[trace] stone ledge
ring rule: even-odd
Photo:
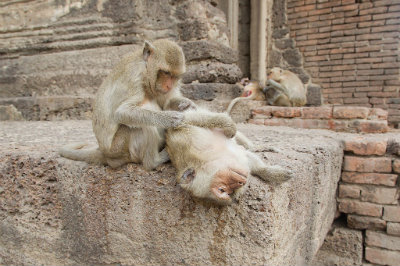
[[[90,165],[61,158],[55,153],[58,147],[68,142],[87,141],[94,144],[90,121],[65,121],[61,122],[2,122],[0,128],[0,175],[0,218],[0,255],[2,264],[115,264],[132,265],[137,264],[212,265],[245,265],[249,263],[268,265],[297,265],[306,264],[312,260],[330,227],[336,210],[336,188],[340,173],[343,154],[342,145],[332,132],[261,127],[254,125],[239,125],[239,129],[254,141],[258,154],[271,164],[277,164],[293,169],[297,174],[295,178],[280,186],[272,187],[256,178],[250,178],[248,189],[238,204],[225,207],[218,207],[192,199],[175,184],[174,169],[168,164],[153,172],[147,172],[137,165],[131,164],[115,171],[107,167]]]

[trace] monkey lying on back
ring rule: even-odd
[[[168,129],[166,135],[166,142],[167,148],[171,161],[177,170],[177,180],[181,187],[190,192],[193,196],[214,201],[219,204],[229,204],[241,194],[250,174],[255,175],[266,181],[270,181],[279,183],[287,180],[293,176],[291,172],[279,166],[268,166],[255,154],[246,149],[252,144],[246,137],[239,132],[236,132],[236,126],[232,120],[227,114],[219,113],[214,113],[200,109],[195,110],[188,110],[184,112],[184,123],[178,127]]]

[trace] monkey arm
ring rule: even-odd
[[[171,128],[179,126],[182,122],[183,118],[183,114],[175,111],[161,111],[149,110],[138,106],[128,102],[126,102],[119,106],[115,112],[115,119],[117,123],[125,125],[131,127],[137,127],[154,126],[162,128]]]
[[[236,126],[232,119],[228,115],[224,113],[215,113],[204,110],[198,110],[194,111],[191,110],[184,112],[184,123],[186,124],[210,129],[219,128],[223,130],[225,136],[231,138],[236,135]]]
[[[267,88],[270,87],[271,87],[285,94],[286,95],[290,95],[288,88],[287,88],[283,85],[282,84],[275,81],[275,80],[270,79],[268,80],[267,81]]]
[[[179,95],[167,101],[163,109],[166,110],[183,111],[191,109],[196,109],[197,107],[195,103],[189,99],[185,97]]]

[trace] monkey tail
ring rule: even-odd
[[[249,99],[246,97],[238,97],[234,99],[230,102],[230,103],[226,111],[227,114],[230,115],[232,109],[237,102],[242,100]]]
[[[77,144],[73,144],[67,145],[59,149],[59,154],[64,157],[73,160],[80,161],[84,161],[90,163],[101,164],[105,164],[106,160],[103,154],[99,149],[98,147],[83,148],[88,145],[85,143],[79,143]]]

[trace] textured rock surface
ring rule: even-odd
[[[69,121],[65,122],[2,122],[0,128],[0,236],[0,264],[93,264],[154,265],[166,264],[181,265],[261,265],[299,265],[310,262],[325,238],[333,219],[336,208],[335,198],[336,186],[341,171],[342,147],[331,132],[306,130],[301,131],[288,128],[267,128],[254,125],[239,125],[240,129],[254,141],[258,153],[268,163],[281,165],[292,169],[296,174],[295,178],[282,185],[273,187],[253,177],[249,179],[249,187],[238,204],[225,207],[217,207],[191,198],[175,184],[173,167],[168,164],[155,171],[148,173],[138,166],[132,164],[116,170],[60,158],[56,153],[57,148],[65,143],[83,141],[94,142],[89,121]]]

